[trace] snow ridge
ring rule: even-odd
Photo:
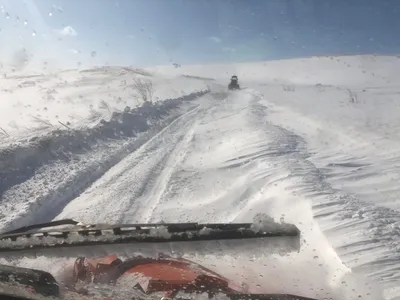
[[[207,93],[209,91],[195,92],[185,96],[154,103],[146,103],[140,107],[131,109],[127,106],[123,112],[114,112],[110,120],[102,120],[96,127],[72,130],[59,130],[0,151],[0,193],[2,200],[0,207],[0,214],[4,221],[3,228],[18,227],[30,223],[53,217],[48,215],[49,211],[57,212],[66,202],[75,197],[95,180],[103,175],[107,170],[143,144],[152,136],[188,110],[193,108],[191,101]],[[45,203],[46,209],[41,208]]]

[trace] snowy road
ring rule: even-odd
[[[338,189],[314,155],[310,154],[310,134],[301,137],[302,119],[298,114],[291,120],[299,125],[292,130],[277,125],[290,115],[290,109],[274,105],[266,100],[263,95],[272,94],[270,89],[264,94],[250,89],[236,93],[230,93],[224,99],[215,99],[212,94],[199,100],[198,105],[166,128],[138,150],[116,165],[86,191],[67,205],[57,219],[69,217],[92,223],[100,220],[110,222],[189,222],[193,221],[212,222],[251,221],[257,213],[265,213],[277,219],[282,218],[299,226],[306,238],[303,255],[307,253],[307,248],[318,249],[318,262],[311,262],[300,258],[299,262],[307,262],[308,267],[322,263],[328,271],[328,281],[337,276],[337,269],[342,263],[330,248],[333,242],[343,263],[383,282],[388,289],[395,289],[397,280],[397,255],[384,244],[389,240],[395,248],[399,242],[397,237],[392,235],[387,227],[389,218],[397,218],[397,213],[378,206],[367,206],[345,190]],[[330,160],[343,154],[339,148],[335,154],[331,147],[328,156]],[[330,239],[326,244],[320,227]],[[317,155],[323,156],[321,149]]]
[[[275,217],[279,218],[284,211],[280,206],[287,208],[284,201],[289,201],[292,193],[288,187],[294,183],[313,193],[315,180],[307,177],[313,176],[313,166],[304,160],[307,155],[304,142],[298,137],[287,131],[267,123],[267,108],[259,103],[261,96],[255,92],[243,92],[230,95],[223,99],[216,99],[211,95],[202,98],[196,107],[176,120],[141,147],[109,170],[87,190],[68,204],[56,219],[71,217],[89,223],[101,221],[112,222],[203,221],[223,222],[251,220],[257,212],[275,213]],[[284,215],[291,215],[286,210]],[[295,176],[295,180],[288,179]]]
[[[268,123],[268,109],[261,94],[252,90],[228,94],[225,98],[211,94],[196,101],[197,106],[176,120],[138,149],[114,166],[77,198],[68,203],[55,219],[74,218],[87,223],[106,222],[193,222],[251,222],[254,216],[261,213],[296,224],[302,230],[305,240],[300,254],[283,258],[273,258],[273,263],[280,269],[274,275],[280,279],[275,283],[281,287],[291,285],[295,293],[300,286],[309,293],[310,284],[304,275],[304,268],[317,279],[312,283],[313,288],[335,284],[336,278],[341,278],[345,268],[313,220],[311,196],[325,195],[333,191],[323,185],[319,171],[307,160],[308,155],[305,142],[289,131]],[[260,275],[269,272],[259,268]]]
[[[384,92],[364,89],[362,84],[354,88],[357,102],[349,100],[349,89],[328,86],[267,84],[248,81],[250,88],[230,93],[217,88],[210,93],[169,108],[163,107],[160,114],[152,112],[154,125],[141,131],[139,135],[116,137],[104,136],[108,129],[125,131],[148,121],[137,112],[130,113],[131,122],[124,123],[119,119],[93,138],[82,140],[80,136],[55,136],[49,147],[51,151],[39,154],[49,160],[40,166],[34,166],[36,171],[12,169],[1,187],[2,197],[0,208],[3,229],[52,219],[73,218],[87,223],[150,222],[251,222],[256,214],[264,214],[296,224],[302,232],[302,250],[292,255],[267,259],[261,263],[244,260],[239,268],[242,272],[247,266],[261,276],[269,275],[273,264],[276,290],[315,295],[319,289],[334,286],[351,290],[355,299],[361,294],[363,299],[381,299],[369,283],[352,283],[353,277],[342,277],[348,267],[361,272],[384,284],[387,299],[396,299],[400,265],[398,259],[400,217],[397,198],[398,185],[392,182],[400,176],[398,171],[399,161],[397,89]],[[25,260],[13,263],[24,266],[36,266],[40,260]],[[42,268],[54,271],[56,267],[43,259]],[[260,284],[267,280],[259,277]],[[232,261],[234,267],[238,262]]]

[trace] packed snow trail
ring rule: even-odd
[[[151,203],[157,200],[157,193],[161,192],[165,188],[163,180],[168,181],[168,165],[165,163],[171,161],[172,156],[187,139],[185,129],[191,126],[194,118],[199,112],[200,107],[196,107],[175,121],[151,139],[140,148],[111,169],[82,194],[67,205],[57,219],[72,216],[87,223],[96,223],[100,220],[110,223],[127,222],[145,222],[145,220],[139,220],[137,216],[143,216]],[[148,200],[148,193],[151,193],[152,198]],[[161,173],[165,173],[165,178],[160,177]]]
[[[264,205],[274,205],[275,191],[279,191],[286,178],[297,168],[299,172],[310,173],[303,167],[312,168],[303,162],[306,149],[303,141],[286,131],[266,123],[266,108],[258,104],[259,95],[243,92],[231,95],[225,100],[203,99],[199,106],[177,120],[166,129],[112,168],[81,195],[67,205],[57,219],[73,217],[87,223],[102,221],[113,222],[201,221],[226,222],[253,218],[252,207],[260,202]]]

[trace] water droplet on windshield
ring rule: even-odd
[[[280,223],[284,223],[285,221],[284,222],[285,216],[285,214],[282,214],[280,218]]]

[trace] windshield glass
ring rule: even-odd
[[[395,299],[399,297],[399,227],[400,129],[399,82],[400,76],[399,3],[395,1],[263,0],[90,0],[78,1],[56,0],[0,0],[0,230],[4,232],[28,225],[71,218],[85,224],[172,223],[266,223],[276,230],[276,224],[293,224],[299,229],[301,244],[288,254],[281,243],[273,254],[266,239],[255,243],[259,248],[219,245],[219,240],[178,250],[175,246],[167,246],[162,252],[185,257],[260,293],[287,293],[319,299]],[[15,253],[16,246],[33,245],[27,236],[12,240],[0,238],[0,248],[8,250],[0,262],[6,265],[39,269],[50,272],[61,282],[67,263],[73,267],[78,255],[93,259],[98,256],[122,253],[93,253],[90,246],[75,252],[56,250],[24,256],[24,252]],[[150,254],[135,248],[120,259]],[[197,229],[189,234],[205,236],[209,229]],[[113,240],[120,230],[112,230],[104,239]],[[66,230],[77,230],[76,223],[69,223]],[[39,237],[46,245],[55,240]],[[74,241],[89,239],[79,235]]]

